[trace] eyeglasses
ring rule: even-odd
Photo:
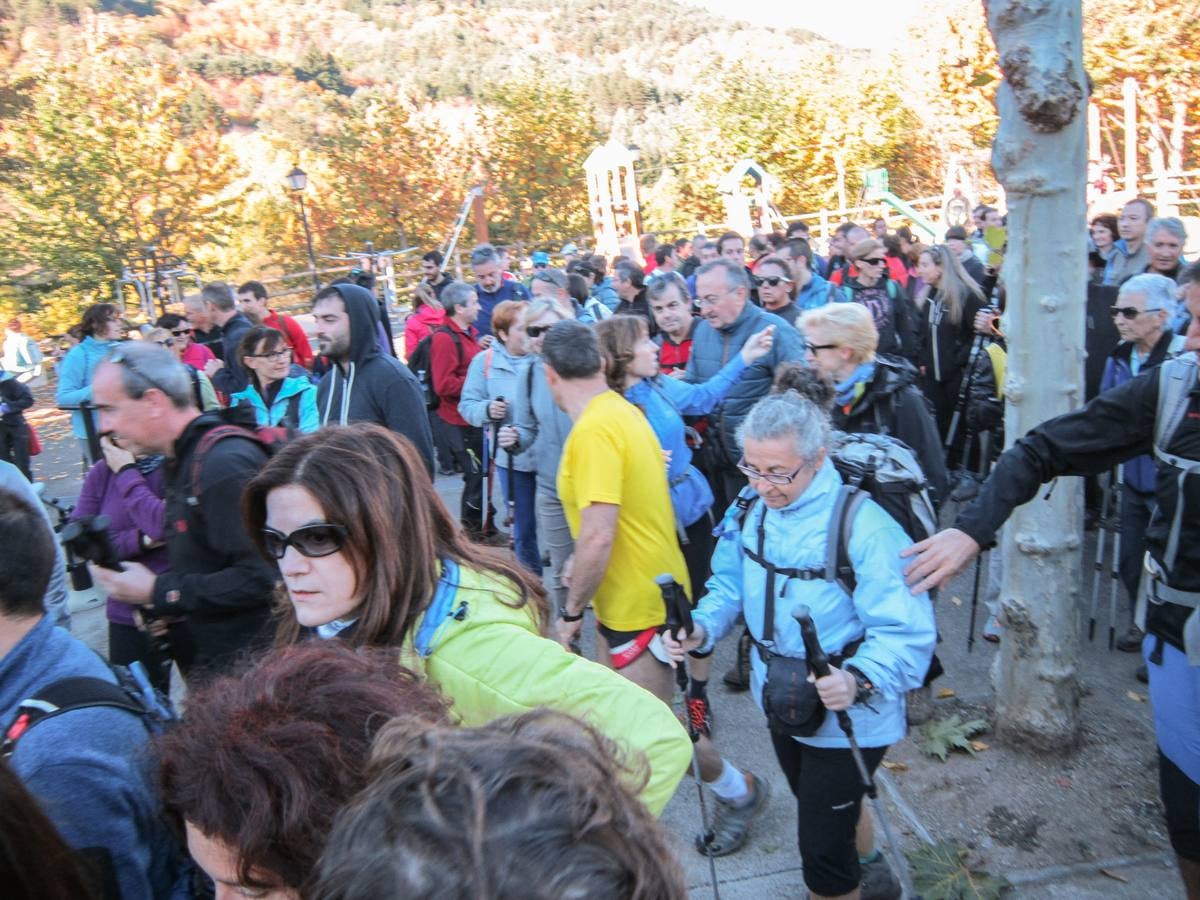
[[[549,325],[534,325],[526,327],[526,333],[529,338],[537,339],[546,333],[553,326]]]
[[[251,358],[266,359],[272,361],[278,361],[286,358],[290,358],[293,351],[289,348],[283,348],[278,350],[259,354],[247,354]]]
[[[755,281],[758,286],[766,285],[773,288],[782,283],[791,284],[793,280],[782,276],[756,276]]]
[[[836,349],[841,345],[831,344],[814,344],[805,340],[804,345],[805,351],[814,355],[817,351],[831,349]]]
[[[857,261],[859,265],[868,264],[874,266],[879,266],[885,263],[885,258],[867,258],[865,259],[861,259]]]
[[[1119,316],[1123,317],[1127,320],[1131,320],[1135,319],[1143,312],[1149,312],[1152,310],[1140,310],[1134,307],[1122,307],[1114,306],[1110,308],[1110,315],[1114,318]]]
[[[281,560],[289,546],[293,547],[303,556],[309,558],[319,558],[331,555],[341,550],[345,544],[348,536],[348,531],[344,526],[328,523],[316,523],[304,526],[286,535],[273,529],[266,528],[262,530],[264,549],[269,556],[276,560]]]
[[[174,346],[175,342],[174,338],[165,338],[167,339],[152,341],[156,344],[161,347],[170,348]]]
[[[193,329],[189,328],[181,328],[179,329],[172,330],[172,334],[178,337],[192,334]]]
[[[544,263],[534,263],[533,266],[534,269],[541,270],[548,268],[548,264]]]
[[[774,485],[787,485],[792,483],[795,479],[809,464],[806,461],[789,474],[779,473],[764,473],[746,464],[743,456],[737,464],[737,468],[750,480],[762,480]]]

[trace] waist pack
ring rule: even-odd
[[[762,704],[769,728],[773,733],[794,737],[812,737],[824,723],[827,711],[819,696],[815,684],[808,681],[810,669],[807,659],[783,656],[771,653],[760,646],[759,650],[766,666],[766,680],[763,691]],[[839,667],[856,652],[863,641],[859,640],[846,647],[841,654],[831,656],[829,661],[832,666]],[[769,611],[773,616],[773,602]]]

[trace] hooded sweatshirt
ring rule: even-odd
[[[342,425],[358,422],[369,422],[379,424],[409,439],[424,458],[428,471],[433,474],[433,449],[430,428],[420,385],[410,370],[397,359],[380,353],[377,337],[378,307],[376,300],[366,289],[353,284],[339,284],[334,286],[342,298],[350,321],[350,349],[347,358],[332,366],[318,384],[317,402],[321,425]]]

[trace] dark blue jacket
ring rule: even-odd
[[[482,286],[478,284],[474,285],[480,305],[480,311],[475,321],[474,326],[480,337],[492,334],[491,325],[492,312],[499,303],[510,300],[530,300],[530,295],[526,288],[518,282],[502,280],[498,290],[490,293],[483,290]]]

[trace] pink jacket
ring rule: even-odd
[[[417,311],[409,316],[405,323],[405,352],[406,358],[411,357],[418,343],[434,329],[443,324],[445,319],[445,312],[441,310],[422,305]]]

